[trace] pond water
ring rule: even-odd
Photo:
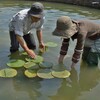
[[[7,79],[8,78],[0,78],[0,100],[100,100],[100,72],[99,67],[94,67],[88,66],[84,63],[82,61],[81,66],[78,63],[75,69],[71,71],[71,75],[69,78],[65,79],[60,79],[56,78],[52,79],[42,79],[37,77],[32,79],[27,78],[23,75],[23,71],[22,70],[18,70],[18,74],[16,77]],[[54,65],[57,64],[57,61],[60,49],[61,43],[62,40],[60,38],[52,36],[52,34],[51,34],[55,27],[55,25],[57,18],[63,15],[65,15],[69,16],[74,19],[89,19],[95,22],[100,23],[100,10],[85,8],[87,7],[81,7],[70,5],[64,4],[41,2],[44,4],[45,8],[45,13],[46,19],[44,24],[43,35],[44,41],[45,43],[51,41],[52,41],[58,44],[58,46],[54,48],[49,48],[49,50],[42,55],[46,61],[51,61]],[[11,55],[9,51],[10,44],[8,24],[11,17],[17,12],[22,9],[30,7],[32,3],[32,1],[24,1],[4,0],[0,0],[0,69],[5,68],[7,67],[6,63],[12,59],[20,59],[19,53],[24,49],[20,48],[20,52]],[[71,56],[72,56],[76,40],[75,42],[71,42],[70,49],[69,47],[68,55],[64,61],[65,66],[69,69],[71,64]],[[34,29],[32,34],[36,35]],[[38,50],[38,48],[37,47],[36,54]]]

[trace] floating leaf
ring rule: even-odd
[[[14,69],[10,68],[7,68],[0,70],[0,77],[4,77],[9,78],[13,77],[17,75],[17,71]]]
[[[25,57],[26,61],[31,61],[35,63],[39,63],[43,61],[43,57],[39,56],[38,55],[35,59],[31,58],[26,58]]]
[[[54,63],[48,62],[43,62],[38,65],[42,68],[52,68],[53,64]]]
[[[37,71],[35,70],[25,70],[25,73],[24,71],[25,76],[29,77],[27,78],[32,78],[37,76]]]
[[[56,71],[54,70],[51,72],[54,77],[61,78],[66,78],[70,76],[70,72],[66,70],[61,71],[57,71],[56,69]]]
[[[24,52],[20,54],[23,55],[27,56],[28,55],[27,52]]]
[[[9,62],[6,64],[10,67],[16,68],[20,68],[20,67],[24,66],[25,62],[26,61],[20,60],[14,60]]]
[[[56,47],[58,45],[56,43],[52,42],[47,42],[45,45],[48,47]]]
[[[63,63],[59,63],[61,64],[58,64],[54,66],[53,65],[53,70],[58,71],[62,71],[66,70],[66,68],[64,64]]]
[[[51,70],[49,69],[39,69],[37,72],[37,76],[41,78],[48,79],[54,78],[51,73]]]
[[[24,65],[25,68],[29,68],[34,66],[37,65],[33,62],[26,62]]]

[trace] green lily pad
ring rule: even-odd
[[[23,55],[27,56],[28,55],[27,52],[22,52],[21,55]]]
[[[39,63],[43,61],[43,57],[39,56],[38,56],[34,59],[30,58],[26,58],[25,57],[26,61],[30,61],[35,63]]]
[[[6,64],[10,67],[17,68],[23,67],[25,63],[25,61],[21,60],[14,60],[9,62]]]
[[[29,68],[34,66],[37,65],[33,62],[26,62],[24,65],[25,68]]]
[[[48,62],[43,62],[38,65],[42,68],[52,68],[53,64],[54,63]]]
[[[37,71],[35,70],[25,70],[25,73],[24,71],[25,76],[29,77],[27,78],[32,78],[37,76]]]
[[[54,78],[51,73],[51,70],[49,69],[39,69],[37,72],[37,76],[41,78],[47,79],[51,79]]]
[[[14,69],[10,68],[6,68],[1,70],[0,71],[0,77],[10,78],[16,76],[17,75],[17,71]]]
[[[56,69],[56,71],[54,70],[51,72],[54,77],[61,78],[66,78],[70,76],[70,72],[66,70],[61,71],[57,71]]]
[[[44,44],[48,47],[56,47],[58,45],[56,43],[52,42],[48,42]]]

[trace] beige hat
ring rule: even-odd
[[[52,34],[56,36],[59,36],[65,38],[69,38],[74,35],[77,31],[76,28],[76,24],[73,23],[70,17],[66,16],[60,16],[62,17],[58,18],[56,25],[56,29],[54,30]]]

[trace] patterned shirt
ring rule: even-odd
[[[73,24],[74,22],[77,26],[77,28],[78,32],[74,34],[71,38],[72,40],[77,39],[77,42],[75,47],[74,52],[72,59],[73,62],[76,63],[79,61],[81,53],[82,53],[85,42],[85,40],[89,39],[94,40],[99,39],[100,37],[100,24],[92,23],[94,22],[89,21],[85,20],[87,21],[81,20],[79,21],[73,21]],[[70,38],[66,39],[63,39],[63,40],[60,52],[61,55],[66,55],[68,50]]]
[[[31,29],[35,28],[37,30],[41,30],[43,27],[43,25],[45,17],[41,18],[38,22],[33,22],[33,24],[31,18],[28,14],[29,9],[25,9],[18,12],[18,13],[13,16],[9,24],[9,30],[11,31],[15,31],[15,34],[17,34],[21,36],[22,36],[29,33],[31,30]]]

